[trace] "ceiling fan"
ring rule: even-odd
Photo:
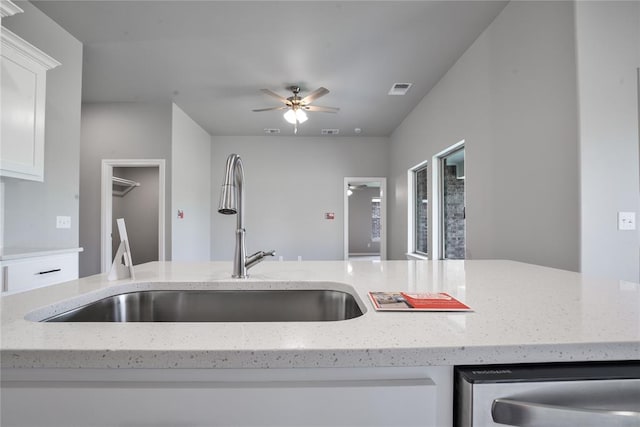
[[[292,90],[293,96],[286,98],[268,89],[261,89],[262,92],[275,98],[284,103],[286,105],[251,110],[257,112],[277,110],[287,110],[284,115],[285,120],[294,125],[294,133],[297,133],[297,124],[305,122],[308,118],[305,111],[316,112],[321,112],[336,113],[340,109],[336,107],[332,107],[308,105],[317,99],[329,93],[328,89],[321,87],[312,92],[303,98],[299,97],[300,87],[296,86],[292,86],[287,89]]]

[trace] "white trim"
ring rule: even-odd
[[[431,231],[430,235],[431,239],[431,253],[433,261],[441,259],[440,248],[440,199],[439,183],[440,181],[440,167],[439,163],[440,159],[437,154],[432,160],[432,168],[431,182],[432,186],[431,197],[431,217],[429,222],[431,225]]]
[[[10,0],[0,0],[0,18],[3,18],[24,12],[25,11]]]
[[[166,205],[165,196],[166,190],[165,163],[165,159],[102,159],[101,197],[101,273],[108,272],[112,262],[112,244],[111,240],[112,228],[112,180],[114,167],[158,167],[159,171],[158,218],[158,258],[160,262],[166,260],[165,235],[165,217]]]
[[[380,249],[380,260],[387,260],[387,177],[345,177],[343,185],[344,215],[344,224],[343,247],[344,260],[349,260],[349,207],[347,190],[349,182],[359,182],[363,183],[368,182],[380,182],[380,202],[381,226]]]
[[[440,213],[441,195],[440,186],[441,180],[441,167],[442,159],[453,152],[465,147],[465,140],[463,139],[434,155],[432,159],[432,194],[431,198],[432,204],[432,217],[430,222],[432,225],[431,239],[432,247],[432,254],[431,259],[438,260],[443,259],[442,250],[441,251],[443,239],[441,221],[442,223],[442,217]],[[465,171],[467,170],[466,159],[465,155]]]
[[[407,255],[413,255],[419,259],[429,259],[429,257],[416,253],[415,249],[416,245],[415,232],[415,173],[418,169],[422,169],[425,165],[428,169],[429,160],[426,160],[412,167],[407,170]]]
[[[4,27],[1,27],[0,31],[0,35],[2,50],[9,49],[13,50],[17,54],[37,64],[46,70],[49,70],[61,65],[61,63],[31,44]]]

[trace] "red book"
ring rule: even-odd
[[[369,296],[375,309],[381,311],[472,311],[470,307],[446,293],[415,293],[393,292],[369,292]]]

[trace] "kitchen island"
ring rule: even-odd
[[[103,274],[2,298],[1,360],[4,390],[39,390],[56,387],[25,387],[23,381],[94,381],[96,390],[105,390],[104,381],[131,379],[149,382],[145,374],[151,373],[165,385],[177,381],[204,381],[227,384],[231,381],[244,381],[243,391],[262,388],[254,381],[347,381],[356,389],[367,386],[352,381],[386,381],[397,385],[405,405],[430,400],[440,412],[418,425],[450,425],[452,366],[476,364],[640,360],[640,284],[589,278],[576,273],[509,261],[467,261],[344,261],[266,262],[252,269],[250,279],[230,279],[231,263],[217,262],[195,264],[159,262],[135,266],[136,280],[107,281]],[[318,289],[332,288],[353,293],[364,314],[350,320],[326,322],[141,323],[43,323],[38,321],[103,297],[129,291],[155,289],[285,289],[302,287]],[[445,292],[471,306],[472,312],[376,312],[367,297],[368,291]],[[278,388],[289,400],[301,395],[296,385],[293,390]],[[320,389],[333,390],[335,383],[324,384]],[[375,390],[385,389],[377,383],[367,383]],[[430,390],[424,397],[414,390]]]

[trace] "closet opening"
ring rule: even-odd
[[[116,219],[124,218],[128,233],[133,265],[154,261],[165,261],[165,161],[161,159],[106,159],[102,161],[101,228],[101,271],[105,273],[109,270],[120,240],[117,234]]]

